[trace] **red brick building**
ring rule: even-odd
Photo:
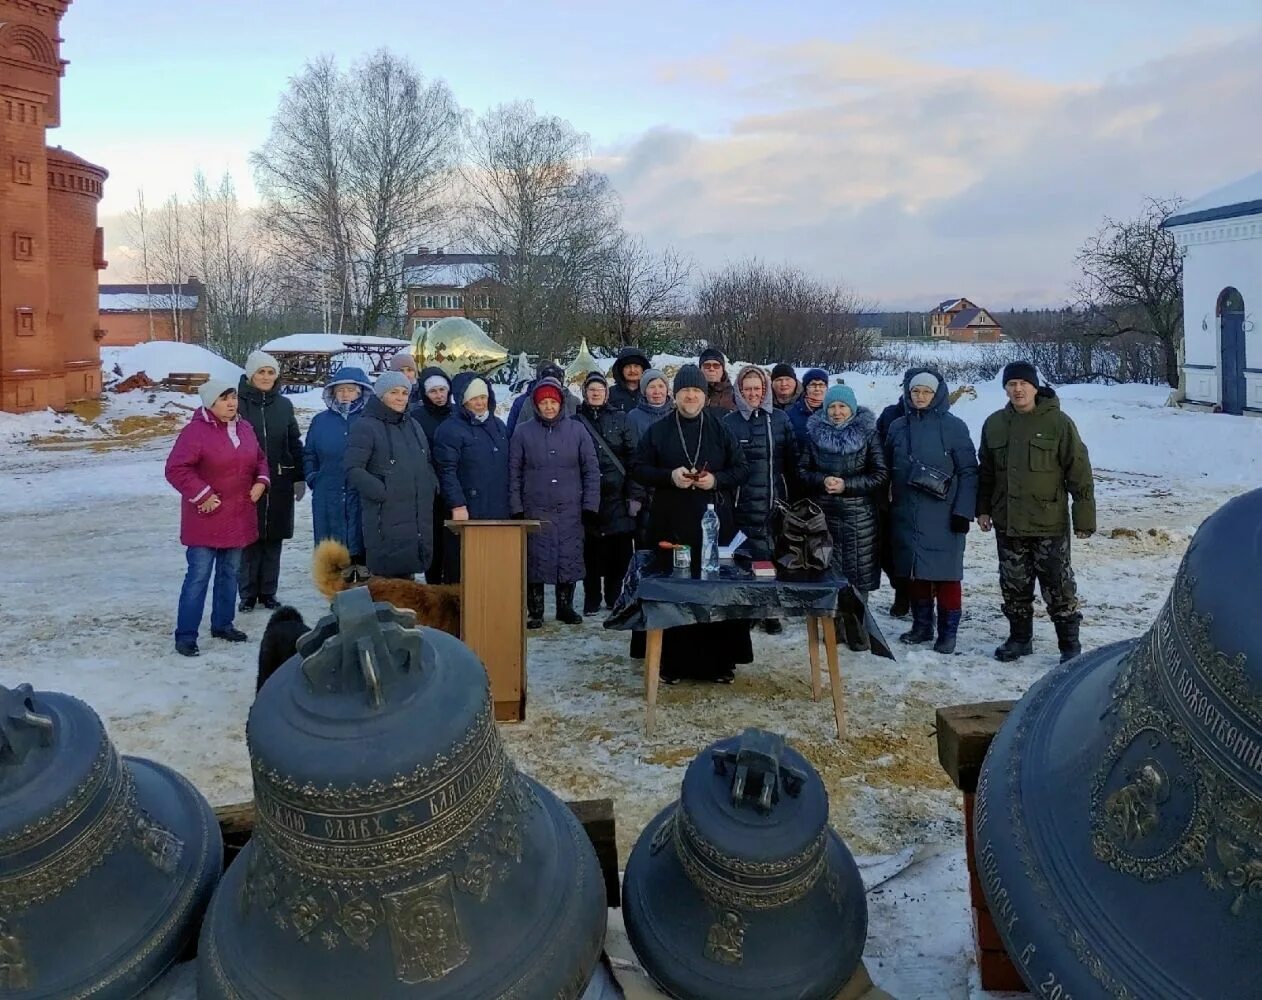
[[[1002,338],[1002,328],[988,311],[965,298],[955,298],[940,302],[931,315],[931,336],[936,339],[948,339],[953,342],[972,343],[996,343]]]
[[[204,285],[193,275],[183,284],[100,284],[99,289],[99,327],[103,335],[100,341],[102,347],[124,347],[152,341],[175,341],[187,343],[204,343],[206,326],[206,298]]]
[[[418,253],[405,255],[403,265],[403,282],[406,294],[407,320],[405,332],[409,338],[432,326],[441,319],[454,316],[469,318],[489,333],[493,333],[495,299],[498,283],[494,276],[500,257],[492,254],[446,253],[441,249],[432,252],[426,247],[421,247]]]
[[[0,410],[12,412],[64,407],[68,402],[98,396],[101,390],[96,272],[105,267],[102,230],[97,227],[97,208],[107,171],[65,150],[46,146],[45,130],[60,125],[60,81],[66,63],[59,56],[59,24],[72,0],[0,0]]]

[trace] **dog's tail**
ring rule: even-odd
[[[269,625],[277,623],[288,622],[293,622],[305,624],[304,620],[300,612],[295,608],[288,605],[284,605],[274,611],[269,620]]]
[[[312,576],[315,586],[325,598],[330,599],[337,593],[347,589],[356,583],[347,572],[352,566],[351,555],[346,545],[334,539],[324,539],[314,549],[312,565]]]

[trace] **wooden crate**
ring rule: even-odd
[[[209,373],[173,372],[158,384],[160,388],[187,393],[196,393],[200,387],[208,381],[210,377]]]

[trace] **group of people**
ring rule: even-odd
[[[948,386],[937,371],[918,367],[906,372],[901,397],[878,416],[821,369],[741,367],[732,383],[722,351],[711,347],[669,379],[636,347],[620,350],[609,379],[593,371],[574,395],[560,367],[547,362],[501,421],[491,383],[475,373],[418,368],[410,352],[402,351],[373,383],[360,368],[342,367],[323,390],[326,409],[313,419],[303,444],[290,402],[279,392],[279,366],[264,352],[252,353],[239,386],[212,380],[201,387],[202,406],[178,439],[167,462],[167,477],[184,498],[180,535],[189,552],[175,638],[178,652],[196,656],[198,627],[213,574],[212,636],[241,642],[232,611],[276,606],[281,543],[293,533],[293,505],[311,488],[314,538],[338,540],[375,575],[459,581],[459,538],[442,527],[445,520],[525,518],[542,522],[527,544],[527,626],[542,627],[546,586],[555,588],[555,619],[570,625],[615,604],[633,549],[687,543],[699,568],[702,515],[714,504],[724,542],[741,530],[751,559],[772,557],[771,518],[777,504],[810,498],[823,510],[832,539],[832,569],[850,584],[837,623],[850,649],[867,650],[866,605],[884,570],[896,588],[892,614],[913,620],[902,641],[953,653],[961,617],[964,539],[972,523],[997,534],[1003,607],[1011,633],[994,655],[1007,661],[1032,652],[1033,586],[1039,581],[1065,657],[1077,654],[1080,616],[1070,559],[1068,497],[1074,498],[1072,528],[1080,538],[1095,530],[1090,463],[1076,428],[1030,364],[1010,364],[1002,377],[1010,403],[987,420],[976,450],[965,424],[951,413]],[[667,683],[688,676],[731,682],[736,665],[751,661],[750,622],[710,623],[667,630],[661,673]],[[643,655],[643,635],[635,635],[631,654]],[[761,622],[768,633],[781,631],[779,620]],[[576,587],[583,586],[582,612],[576,606]]]

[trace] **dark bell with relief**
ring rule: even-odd
[[[88,705],[66,694],[33,691],[28,684],[9,689],[0,685],[0,996],[10,1000],[83,997],[131,998],[153,982],[191,943],[222,867],[222,840],[212,809],[196,789],[177,773],[152,761],[118,755],[99,718]]]
[[[250,712],[247,730],[256,804],[255,834],[221,881],[203,928],[198,961],[199,995],[203,998],[374,998],[573,1000],[583,995],[598,968],[607,919],[604,884],[594,849],[572,812],[543,786],[519,773],[507,756],[495,725],[486,671],[468,647],[445,632],[416,627],[413,615],[373,601],[364,587],[336,595],[332,612],[298,643],[298,652],[267,681]]]
[[[860,965],[867,929],[866,898],[858,869],[847,847],[828,825],[828,794],[814,768],[778,735],[750,728],[743,735],[715,743],[688,765],[679,800],[658,814],[643,831],[630,856],[624,877],[623,908],[628,938],[647,974],[671,997],[694,1000],[832,1000],[850,980]]]
[[[976,864],[989,909],[1010,956],[1035,995],[1075,999],[1178,1000],[1262,997],[1262,639],[1262,489],[1232,499],[1204,522],[1188,547],[1165,604],[1145,636],[1092,651],[1045,675],[1015,707],[989,749],[977,787],[974,818]]]

